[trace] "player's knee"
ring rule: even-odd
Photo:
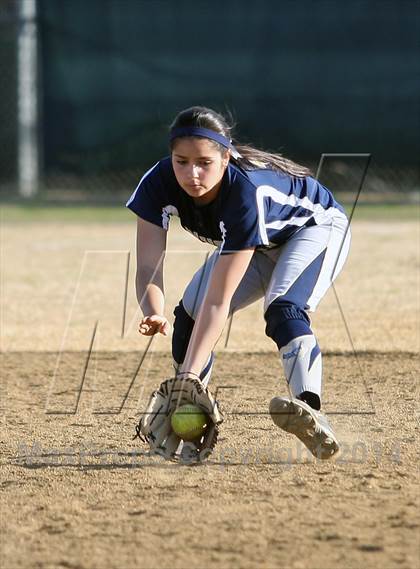
[[[277,298],[269,306],[264,316],[266,321],[266,335],[275,341],[279,349],[287,344],[292,340],[297,337],[305,335],[312,334],[310,327],[310,322],[309,318],[304,310],[295,304],[288,301],[283,301]]]
[[[193,328],[194,326],[194,321],[186,311],[181,300],[175,309],[174,312],[175,319],[173,327],[172,344],[172,354],[173,358],[177,364],[181,364],[184,360]]]

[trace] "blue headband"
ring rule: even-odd
[[[179,127],[175,128],[170,131],[170,141],[174,140],[174,139],[179,137],[196,136],[207,138],[215,141],[231,151],[233,157],[236,158],[242,157],[233,145],[230,139],[210,129],[199,127],[189,126],[191,127]]]

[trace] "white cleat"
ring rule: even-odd
[[[269,409],[271,417],[274,423],[285,431],[294,434],[310,451],[316,457],[324,460],[330,458],[338,452],[339,448],[339,443],[327,420],[326,416],[319,411],[313,409],[306,403],[297,399],[291,399],[279,397],[274,397],[270,403]]]

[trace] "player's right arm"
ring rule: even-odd
[[[159,333],[166,335],[170,332],[170,325],[164,314],[163,264],[166,248],[167,231],[161,227],[138,217],[137,224],[137,260],[136,289],[137,299],[144,316],[139,325],[139,333],[149,336]]]

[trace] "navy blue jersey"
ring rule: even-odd
[[[179,216],[182,226],[202,241],[208,242],[220,247],[222,253],[250,248],[264,248],[279,246],[303,227],[328,222],[335,215],[344,216],[344,211],[328,190],[312,177],[298,178],[269,169],[244,170],[230,162],[223,177],[220,191],[214,201],[204,206],[197,206],[194,201],[178,184],[172,166],[171,158],[167,157],[159,162],[144,175],[126,205],[130,209],[140,217],[167,230],[171,215]]]

